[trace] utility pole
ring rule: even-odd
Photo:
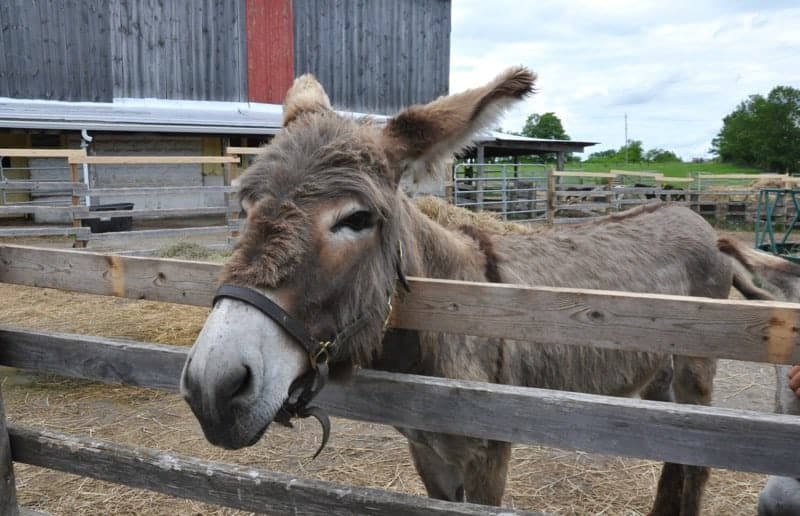
[[[628,134],[627,113],[625,113],[624,116],[625,142],[624,140],[625,152],[625,160],[626,166],[628,163]]]

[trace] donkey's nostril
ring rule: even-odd
[[[240,372],[239,385],[232,393],[231,397],[232,401],[248,396],[252,392],[253,380],[253,376],[250,368],[246,364]]]

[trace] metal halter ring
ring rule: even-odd
[[[318,350],[312,355],[310,355],[310,360],[312,368],[316,369],[320,363],[324,364],[328,362],[330,358],[330,354],[329,349],[332,344],[332,341],[323,341],[325,342],[320,342]],[[324,354],[324,360],[320,361],[320,357]]]

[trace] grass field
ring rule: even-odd
[[[696,163],[684,162],[650,163],[646,162],[636,163],[589,162],[567,162],[564,170],[588,172],[606,172],[615,170],[658,172],[668,177],[692,177],[697,173],[708,174],[757,174],[767,172],[759,169],[744,167],[732,164],[714,162]],[[528,166],[543,171],[556,164],[530,164],[522,162],[519,169],[524,169]],[[485,165],[488,176],[500,175],[501,164]],[[513,170],[513,164],[505,164],[508,171]]]
[[[759,174],[767,171],[725,163],[712,162],[700,163],[675,162],[661,163],[634,163],[582,162],[580,163],[567,163],[564,168],[592,172],[604,172],[612,169],[638,171],[644,170],[657,172],[669,177],[692,177],[695,173],[712,174],[733,174],[748,173]]]

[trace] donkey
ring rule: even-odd
[[[585,392],[709,405],[716,364],[710,359],[555,345],[540,335],[541,344],[421,332],[395,334],[391,354],[385,354],[383,335],[393,300],[406,274],[423,277],[727,298],[732,283],[731,260],[717,249],[717,233],[698,215],[683,207],[653,204],[567,230],[500,236],[471,227],[450,230],[425,217],[397,186],[403,174],[424,175],[433,165],[469,144],[470,138],[493,126],[507,107],[533,93],[536,75],[525,68],[511,68],[484,86],[406,109],[384,123],[346,118],[334,112],[321,85],[309,75],[298,78],[286,96],[282,130],[241,178],[239,195],[246,217],[239,242],[219,278],[224,285],[186,363],[180,387],[210,443],[232,449],[255,444],[273,420],[286,423],[319,390],[328,368],[334,373],[357,367],[383,367],[416,374]],[[503,496],[511,444],[400,428],[409,441],[411,456],[431,498],[499,505]],[[652,514],[697,514],[709,469],[675,464],[664,464]]]

